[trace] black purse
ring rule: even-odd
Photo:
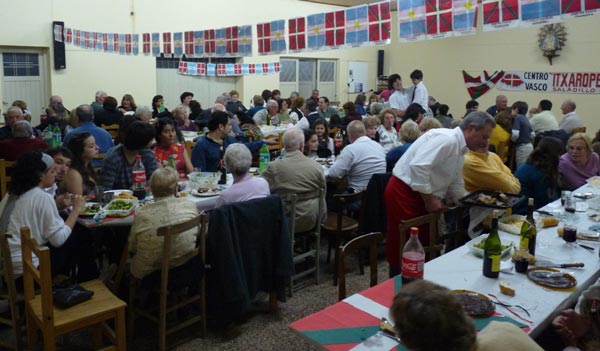
[[[69,286],[63,287],[55,287],[53,291],[53,299],[54,305],[60,308],[68,308],[72,306],[76,305],[90,299],[94,294],[94,292],[86,289],[77,284],[74,284]]]

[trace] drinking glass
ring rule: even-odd
[[[565,206],[566,201],[567,203],[567,199],[571,199],[572,198],[572,194],[571,191],[567,191],[565,190],[561,192],[561,204],[564,208]]]
[[[94,201],[101,203],[103,203],[104,197],[104,190],[103,186],[95,186],[94,189]]]
[[[577,228],[575,225],[571,224],[566,224],[563,229],[563,239],[566,243],[570,244],[575,242],[577,237]]]

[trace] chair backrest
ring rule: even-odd
[[[361,191],[356,193],[346,194],[334,194],[333,197],[335,204],[336,202],[338,216],[337,217],[337,226],[338,232],[343,227],[344,213],[350,215],[351,210],[350,209],[351,205],[352,205],[363,200],[365,191]],[[358,212],[359,223],[362,223],[362,214],[363,216],[362,205],[361,208]]]
[[[0,199],[7,194],[7,191],[8,185],[11,181],[11,176],[9,176],[7,170],[13,168],[17,162],[13,161],[7,161],[3,159],[0,159]]]
[[[185,141],[185,146],[188,157],[192,158],[191,157],[193,148],[195,145],[196,144],[192,141]]]
[[[94,159],[100,161],[102,163],[104,159],[106,154],[104,153],[98,153]],[[94,167],[94,170],[97,172],[95,173],[99,173],[99,172],[102,167],[102,165],[101,165],[97,167]]]
[[[20,317],[18,313],[17,296],[14,273],[10,251],[8,244],[8,237],[12,236],[8,234],[0,233],[0,255],[2,259],[0,269],[5,286],[2,289],[2,300],[7,299],[10,313],[10,318],[6,318],[4,315],[0,316],[0,323],[11,327],[14,332],[14,343],[10,343],[4,340],[0,340],[0,346],[9,347],[13,349],[20,350],[22,349]]]
[[[296,194],[290,194],[284,197],[284,202],[287,208],[289,221],[290,233],[294,234],[295,232],[296,205],[299,202],[306,201],[314,199],[318,199],[317,218],[315,225],[313,228],[316,233],[320,234],[321,228],[321,219],[320,215],[323,211],[321,198],[323,194],[324,190],[320,189],[316,192],[308,192]]]
[[[426,260],[430,260],[440,255],[440,253],[444,245],[439,243],[438,227],[440,215],[440,213],[429,213],[429,214],[414,218],[415,219],[401,221],[399,227],[400,246],[399,247],[400,253],[399,257],[402,257],[402,251],[409,235],[409,231],[411,227],[421,227],[428,224],[429,244],[427,245],[423,245],[426,255]]]
[[[35,290],[34,281],[40,287],[41,295],[41,300],[42,320],[52,326],[54,323],[54,311],[52,299],[52,285],[50,259],[50,252],[48,247],[38,247],[37,242],[31,237],[30,228],[24,227],[20,229],[21,241],[21,245],[23,265],[23,275],[25,302],[27,303],[35,298]],[[35,266],[32,259],[32,254],[35,254],[39,260],[39,267]]]
[[[345,271],[345,256],[358,249],[365,248],[369,248],[370,283],[371,287],[377,284],[377,243],[385,238],[381,232],[373,232],[356,237],[344,245],[338,247],[338,268],[337,266],[338,274],[338,299],[339,301],[343,300],[346,296]]]
[[[119,131],[119,124],[115,123],[115,124],[108,125],[104,124],[101,125],[101,128],[105,129],[111,136],[114,140],[117,136]]]
[[[384,193],[387,185],[392,176],[391,171],[386,173],[373,174],[367,185],[365,192],[363,204],[363,220],[360,228],[362,233],[377,232],[387,233],[387,221],[384,197]]]
[[[203,212],[195,217],[182,223],[171,225],[161,227],[157,229],[157,236],[161,236],[164,237],[163,248],[163,255],[161,265],[161,288],[165,293],[167,290],[169,269],[176,265],[184,262],[196,255],[199,255],[203,263],[205,260],[205,244],[208,218],[208,214]],[[198,234],[196,244],[196,249],[176,262],[171,262],[171,252],[172,242],[176,236],[194,228],[194,227],[198,227]]]

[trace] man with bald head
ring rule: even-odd
[[[113,145],[113,141],[111,135],[104,129],[95,125],[94,122],[94,113],[92,107],[89,105],[85,104],[77,107],[75,111],[79,123],[77,128],[74,129],[66,135],[63,141],[63,146],[66,146],[73,135],[79,134],[85,132],[89,132],[94,136],[96,144],[98,145],[100,153],[106,153]],[[102,165],[101,160],[93,160],[93,166],[98,167]]]
[[[508,101],[507,97],[503,95],[498,95],[496,98],[496,104],[489,107],[486,111],[489,114],[493,117],[498,113],[503,111],[507,108]]]
[[[325,178],[323,169],[318,163],[303,154],[304,144],[304,133],[302,129],[296,128],[289,128],[283,136],[283,141],[286,152],[284,157],[273,162],[270,162],[262,175],[267,181],[269,185],[271,193],[275,193],[283,197],[289,194],[295,194],[314,193],[321,189],[325,189]],[[322,218],[326,212],[325,199],[324,192],[321,199],[322,205],[322,213],[318,214],[318,203],[315,199],[309,200],[299,200],[296,205],[295,228],[295,232],[301,232],[309,230],[314,227],[316,218]]]
[[[13,124],[11,136],[0,142],[0,159],[4,159],[10,161],[15,161],[23,154],[35,150],[46,150],[49,146],[45,141],[33,135],[33,129],[30,123],[25,120],[20,120]]]
[[[15,106],[11,106],[7,111],[4,116],[5,121],[5,125],[2,127],[0,127],[0,141],[1,141],[7,138],[11,135],[13,126],[17,121],[24,120],[24,116],[23,112],[20,107]]]
[[[373,174],[386,172],[386,167],[385,152],[380,144],[370,139],[366,134],[366,130],[362,121],[353,121],[348,124],[347,130],[348,138],[351,144],[345,147],[329,170],[328,175],[328,179],[337,180],[347,177],[348,181],[348,185],[354,192],[358,192],[366,188],[370,179]]]
[[[566,134],[571,134],[575,128],[580,128],[584,126],[580,116],[575,112],[576,106],[575,102],[572,100],[567,100],[562,103],[560,108],[564,116],[562,118],[559,123],[559,128],[565,130]]]

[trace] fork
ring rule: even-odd
[[[488,297],[489,295],[497,301],[491,301],[495,303],[502,306],[512,314],[519,318],[520,319],[530,324],[533,324],[533,321],[527,319],[523,317],[516,312],[511,309],[510,307],[517,307],[521,309],[526,313],[528,317],[531,317],[529,312],[523,307],[519,305],[511,305],[503,302],[495,295],[491,293],[488,293]]]

